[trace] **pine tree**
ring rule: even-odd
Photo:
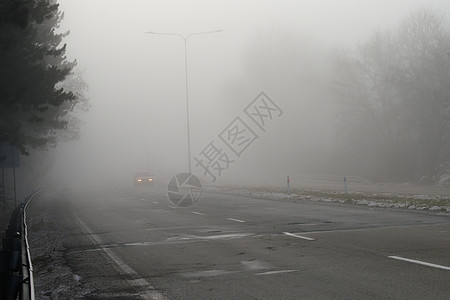
[[[41,0],[19,1],[12,0],[0,4],[0,141],[9,143],[19,148],[23,154],[27,154],[30,149],[38,147],[46,147],[56,145],[59,132],[68,128],[68,121],[64,118],[76,105],[79,97],[72,91],[63,88],[64,82],[71,74],[76,62],[68,60],[65,55],[66,45],[62,43],[65,34],[56,32],[63,15],[59,10],[55,0]]]

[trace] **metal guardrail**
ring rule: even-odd
[[[22,275],[25,274],[27,275],[27,280],[24,279],[22,282],[22,287],[20,295],[20,300],[35,300],[34,284],[33,273],[33,269],[31,259],[30,248],[28,240],[28,229],[26,221],[26,213],[28,206],[34,198],[40,191],[29,198],[25,206],[23,211],[22,244]]]
[[[345,177],[348,183],[349,182],[361,184],[372,184],[370,181],[359,176],[343,175],[342,176],[338,175],[321,174],[307,173],[301,173],[297,174],[289,174],[291,179],[294,179],[299,182],[316,182],[331,183],[335,183],[342,184]],[[277,174],[283,178],[287,177],[283,174]]]
[[[22,204],[13,211],[8,227],[5,232],[5,237],[2,241],[2,248],[0,251],[0,299],[15,300],[19,296],[20,300],[35,300],[33,273],[28,236],[26,220],[26,210],[31,202],[42,190],[42,188],[27,198]]]

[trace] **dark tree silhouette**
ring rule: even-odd
[[[70,77],[76,62],[68,60],[65,55],[66,45],[62,43],[64,36],[69,33],[58,33],[57,29],[63,16],[55,0],[40,0],[18,1],[11,0],[0,2],[0,141],[9,143],[19,148],[23,154],[27,154],[31,148],[56,146],[58,134],[67,129],[69,124],[67,117],[83,96],[70,88],[64,88],[66,79]]]

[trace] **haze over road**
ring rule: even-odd
[[[148,188],[114,188],[79,191],[74,189],[49,192],[34,203],[29,214],[32,229],[38,230],[37,222],[49,222],[66,231],[63,246],[64,258],[78,279],[85,296],[91,299],[267,299],[445,299],[450,293],[450,220],[448,216],[432,214],[334,204],[267,200],[206,192],[197,206],[190,209],[174,209],[167,200],[165,188],[156,186]]]

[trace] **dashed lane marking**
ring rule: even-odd
[[[278,274],[287,273],[296,272],[300,270],[280,270],[278,271],[271,271],[260,273],[254,274],[255,276],[268,275]]]
[[[241,223],[245,223],[245,221],[237,219],[229,218],[226,219],[228,220]]]
[[[435,268],[446,270],[450,270],[450,267],[430,263],[417,260],[410,259],[397,256],[388,256],[389,258],[399,260],[408,262],[422,265]]]
[[[244,223],[245,221],[237,219],[232,218],[228,218],[226,219],[232,221],[237,222]]]
[[[189,229],[206,228],[210,228],[210,226],[206,226],[206,225],[204,226],[179,226],[167,227],[149,228],[144,229],[145,231],[149,231],[166,230],[172,230],[185,229]]]
[[[196,211],[191,212],[194,214],[201,215],[205,215],[205,213],[198,212]]]
[[[312,241],[316,240],[315,239],[303,236],[302,236],[288,232],[283,232],[284,235],[285,233],[285,235],[294,237],[307,240]]]

